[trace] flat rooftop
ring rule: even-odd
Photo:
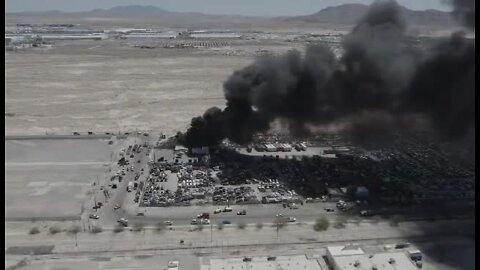
[[[275,260],[269,261],[268,262],[267,257],[253,257],[250,262],[244,262],[242,258],[235,258],[213,259],[210,260],[210,265],[202,266],[202,270],[242,270],[251,269],[272,270],[291,269],[314,270],[322,270],[322,269],[317,259],[309,259],[304,255],[297,255],[293,256],[277,256]]]
[[[364,251],[358,246],[353,246],[355,245],[347,246],[349,245],[345,246],[331,246],[327,247],[327,250],[328,254],[334,257],[339,256],[359,255],[363,255],[364,253]]]
[[[334,257],[334,263],[336,267],[335,269],[355,270],[366,269],[372,269],[375,265],[377,270],[396,270],[400,269],[405,270],[416,270],[418,269],[410,259],[406,255],[404,252],[397,252],[393,253],[380,253],[372,254],[354,255],[340,256]],[[357,263],[357,266],[354,265]]]

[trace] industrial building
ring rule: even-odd
[[[175,148],[174,152],[175,158],[174,163],[177,164],[186,164],[197,163],[198,161],[198,157],[190,156],[188,152],[188,148],[185,147],[180,145],[176,145]]]
[[[332,270],[357,270],[361,269],[370,270],[396,270],[400,269],[405,270],[416,270],[420,268],[416,266],[414,261],[411,260],[404,251],[376,253],[369,254],[364,252],[358,245],[346,245],[344,246],[335,246],[327,247],[327,260]]]
[[[203,265],[200,270],[243,270],[250,269],[273,270],[295,269],[310,270],[322,270],[320,263],[316,258],[308,258],[304,255],[296,255],[294,256],[261,257],[245,258],[235,258],[213,259],[210,260],[210,265]]]

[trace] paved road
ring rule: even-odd
[[[123,206],[125,201],[129,195],[133,197],[127,199],[133,200],[134,192],[136,191],[127,192],[128,181],[134,181],[134,177],[138,173],[140,177],[137,182],[145,181],[148,176],[148,166],[147,164],[149,160],[148,156],[150,151],[148,147],[142,147],[141,152],[139,153],[134,153],[134,157],[131,159],[126,154],[126,158],[131,162],[125,169],[133,166],[133,170],[126,171],[125,176],[116,189],[109,188],[109,191],[111,198],[106,200],[102,193],[101,197],[105,202],[105,204],[97,213],[102,219],[96,222],[107,226],[114,226],[119,218],[126,218],[130,220],[136,218],[135,213],[127,213],[123,207],[114,211],[114,205],[117,204]],[[154,139],[153,136],[145,137],[146,136],[133,137],[131,141],[126,143],[129,143],[143,145],[144,143],[151,144]],[[113,160],[114,164],[112,166],[112,175],[121,168],[115,163],[120,157],[119,153],[115,153]],[[144,173],[141,175],[141,169],[144,168]],[[124,146],[128,149],[128,144]]]
[[[114,134],[110,135],[102,134],[93,134],[91,135],[9,135],[5,136],[5,140],[50,140],[61,139],[59,140],[66,139],[108,139],[112,137],[113,136],[117,136]],[[122,136],[123,139],[126,136]]]
[[[473,235],[475,224],[474,220],[462,221],[413,222],[402,223],[397,227],[392,227],[388,223],[349,225],[344,229],[336,229],[332,228],[323,232],[316,232],[308,225],[300,226],[292,225],[278,232],[273,228],[267,226],[260,230],[249,228],[242,230],[235,228],[226,228],[221,231],[214,228],[210,231],[207,227],[203,231],[192,232],[182,229],[161,232],[159,233],[154,230],[145,230],[141,232],[126,231],[116,234],[108,231],[106,227],[104,232],[93,234],[86,232],[79,233],[77,237],[77,246],[74,235],[63,233],[52,235],[43,230],[39,235],[29,235],[22,231],[14,232],[6,230],[5,239],[5,246],[20,246],[55,245],[55,252],[59,253],[72,252],[91,252],[152,249],[198,248],[202,247],[219,246],[225,247],[235,246],[281,244],[299,244],[350,241],[378,240],[391,238],[406,239],[412,239],[416,237],[423,237],[452,236]],[[183,245],[178,242],[182,239],[186,241]]]

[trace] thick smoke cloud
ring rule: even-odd
[[[419,112],[423,112],[430,116],[433,123],[441,132],[449,138],[458,138],[467,133],[475,122],[475,46],[474,41],[470,41],[464,38],[462,33],[456,33],[436,47],[433,54],[420,66],[411,83],[407,96],[406,106],[410,106],[408,109]]]
[[[422,114],[430,118],[433,124],[444,134],[453,138],[463,135],[473,125],[475,108],[474,97],[475,44],[458,33],[425,54],[413,47],[405,33],[406,25],[402,18],[399,6],[391,1],[373,3],[365,16],[342,42],[344,53],[338,60],[329,48],[319,45],[307,47],[303,56],[297,51],[291,51],[281,56],[265,56],[246,67],[233,73],[224,84],[226,109],[210,108],[202,116],[192,119],[191,127],[179,139],[187,146],[215,145],[226,138],[238,143],[248,143],[255,133],[268,131],[271,123],[277,119],[287,122],[291,135],[308,135],[308,126],[345,122],[345,131],[354,139],[366,140],[379,138],[397,129],[405,129],[411,122],[407,119],[413,114]]]
[[[456,17],[463,21],[464,25],[474,30],[475,28],[475,0],[447,0],[447,3],[451,4],[454,8],[453,13]]]

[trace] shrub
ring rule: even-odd
[[[259,230],[263,228],[263,224],[261,223],[257,223],[256,226],[257,229]]]
[[[156,231],[159,232],[163,231],[166,227],[166,225],[164,223],[160,222],[156,224]]]
[[[30,229],[29,234],[31,234],[31,235],[40,233],[40,231],[38,227],[34,227]]]
[[[102,232],[103,231],[102,227],[98,226],[94,226],[91,230],[90,232],[95,234],[98,233]]]
[[[283,229],[287,224],[284,219],[278,218],[276,218],[274,222],[273,227],[277,228],[278,229]]]
[[[330,224],[330,223],[327,218],[323,217],[317,219],[313,227],[315,231],[323,231],[327,230]]]
[[[143,230],[144,228],[144,224],[142,223],[135,223],[133,226],[133,231],[135,232],[139,232]]]
[[[399,223],[402,221],[402,217],[398,215],[394,215],[394,217],[393,215],[390,221],[390,225],[393,227],[398,227]]]
[[[50,235],[51,234],[56,234],[62,231],[61,230],[58,226],[53,226],[49,228]]]
[[[124,227],[121,225],[117,225],[113,230],[114,233],[118,233],[124,231]]]
[[[74,226],[69,227],[67,231],[68,233],[75,234],[79,233],[81,231],[81,227],[77,225],[72,225]]]
[[[345,218],[339,217],[338,219],[337,217],[336,223],[335,221],[334,227],[338,229],[345,228],[345,224],[346,222]]]
[[[217,229],[219,230],[223,230],[224,226],[224,224],[220,223],[218,224],[217,225]]]
[[[237,224],[238,229],[242,229],[242,230],[246,228],[246,224],[244,223],[241,223]]]

